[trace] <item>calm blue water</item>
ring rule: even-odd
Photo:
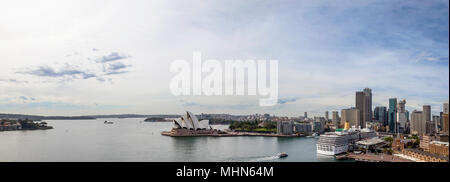
[[[192,161],[207,162],[235,161],[266,162],[274,161],[287,162],[298,162],[335,161],[333,157],[317,156],[315,149],[315,144],[317,139],[311,138],[244,137],[183,137],[179,138],[162,136],[160,132],[172,129],[172,123],[156,123],[142,122],[145,118],[133,119],[109,119],[87,120],[54,120],[46,121],[56,129],[35,131],[12,131],[0,132],[0,161],[75,161],[88,162],[116,161],[177,162],[188,162]],[[281,152],[287,152],[290,156],[281,160],[274,156]],[[104,120],[113,121],[112,125],[103,124]],[[229,127],[224,125],[212,126],[219,129]]]

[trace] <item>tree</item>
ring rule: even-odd
[[[393,138],[391,137],[385,137],[384,140],[388,142],[393,142]]]

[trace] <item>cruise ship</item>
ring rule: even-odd
[[[376,137],[376,133],[372,131],[365,129],[361,130],[353,129],[345,130],[333,132],[327,132],[321,135],[318,140],[316,145],[318,154],[327,155],[335,155],[343,153],[349,151],[349,147],[359,140]]]

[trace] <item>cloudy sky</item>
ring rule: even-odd
[[[141,0],[120,1],[110,0],[46,0],[34,1],[14,0],[0,3],[0,113],[56,115],[113,114],[133,113],[140,114],[155,114],[160,113],[175,114],[188,110],[198,113],[227,113],[236,114],[269,113],[279,115],[297,116],[307,112],[311,115],[322,115],[325,110],[337,110],[354,106],[355,91],[368,87],[372,88],[374,106],[387,106],[389,97],[406,98],[408,110],[420,109],[423,104],[430,104],[434,113],[439,112],[449,96],[449,0],[420,0],[302,1],[283,1],[233,0],[222,1],[176,0],[171,1]],[[259,96],[188,96],[176,97],[171,94],[168,84],[175,74],[169,72],[170,63],[176,59],[192,60],[193,51],[201,51],[204,59],[279,59],[279,104],[271,107],[258,107]]]

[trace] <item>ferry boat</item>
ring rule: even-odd
[[[104,124],[114,124],[114,122],[106,121],[104,121]]]
[[[278,155],[279,158],[284,158],[288,157],[288,154],[284,152],[280,153]]]

